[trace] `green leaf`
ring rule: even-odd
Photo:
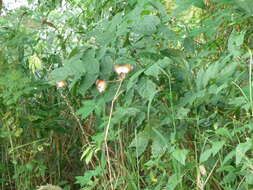
[[[80,60],[80,55],[76,55],[78,56],[73,57],[70,59],[64,61],[63,63],[63,67],[58,68],[52,71],[50,75],[51,81],[52,82],[54,83],[60,81],[60,80],[64,80],[68,77],[72,76],[75,78],[79,78],[85,74],[86,72],[86,67],[84,62]]]
[[[170,139],[164,135],[167,135],[160,130],[154,127],[153,126],[151,131],[154,132],[151,136],[150,134],[150,136],[152,140],[151,151],[153,157],[157,157],[161,155],[167,150],[169,143],[168,139]]]
[[[193,54],[195,51],[195,46],[194,42],[190,37],[189,39],[188,37],[184,39],[183,44],[185,50],[189,53]]]
[[[224,145],[225,143],[225,141],[215,141],[217,142],[213,142],[212,145],[212,155],[215,156]]]
[[[205,6],[205,2],[204,4],[203,0],[176,0],[176,3],[177,7],[178,8],[174,9],[173,14],[176,15],[177,15],[182,12],[185,11],[193,6],[200,8],[204,8]]]
[[[175,174],[171,176],[170,175],[166,188],[166,190],[174,190],[179,183],[180,183],[182,178],[176,174]]]
[[[82,116],[82,119],[84,119],[88,117],[94,110],[96,107],[96,102],[93,100],[86,100],[88,101],[84,101],[83,104],[83,106],[75,113]]]
[[[95,183],[90,179],[95,176],[99,176],[103,174],[103,170],[99,167],[95,167],[97,168],[94,170],[90,170],[86,171],[84,175],[82,176],[77,176],[76,178],[76,182],[74,183],[79,184],[80,184],[81,187],[88,185],[90,185],[91,182]]]
[[[99,63],[97,59],[95,57],[95,50],[93,49],[88,51],[83,55],[82,59],[85,65],[86,72],[91,75],[95,75],[99,73]]]
[[[146,35],[150,35],[154,33],[157,29],[157,25],[160,24],[160,20],[159,17],[152,15],[145,15],[143,16],[135,22],[134,21],[133,27],[133,31],[139,34]]]
[[[179,183],[180,183],[182,179],[179,175],[175,174],[171,176],[170,175],[166,188],[166,190],[174,190]]]
[[[251,0],[237,0],[235,1],[237,5],[243,9],[248,13],[251,15],[253,15],[253,1]]]
[[[158,64],[156,63],[152,65],[144,72],[147,76],[153,76],[157,78],[158,78],[158,76],[160,73],[160,68]]]
[[[224,158],[222,162],[222,165],[224,165],[235,156],[236,156],[236,151],[232,150],[234,151],[229,152]]]
[[[241,50],[241,45],[243,44],[244,38],[246,31],[243,31],[239,32],[233,31],[229,37],[228,42],[228,49],[230,53],[236,57],[241,55],[242,51]]]
[[[85,76],[81,81],[80,86],[78,90],[80,94],[84,95],[89,88],[94,84],[98,76],[98,74],[93,74],[95,75],[89,74]]]
[[[186,157],[189,151],[185,149],[177,149],[172,152],[172,156],[179,162],[183,165],[185,165],[185,163]]]
[[[252,141],[250,140],[248,141],[247,142],[238,144],[236,148],[236,165],[239,165],[241,162],[243,158],[244,157],[245,157],[246,152],[252,148]]]
[[[34,74],[36,70],[41,70],[42,68],[42,62],[38,56],[36,55],[31,56],[28,60],[29,64],[29,68],[31,69]]]
[[[205,160],[209,160],[207,159],[211,156],[212,152],[212,149],[207,149],[209,150],[206,150],[202,153],[201,153],[199,161],[201,163],[207,161]]]
[[[149,100],[153,99],[153,98],[157,91],[156,92],[156,87],[155,82],[154,84],[151,80],[144,78],[142,78],[138,85],[138,89],[137,90],[142,97],[147,99]]]
[[[136,152],[137,156],[140,156],[146,149],[148,145],[149,140],[149,136],[147,132],[148,131],[144,131],[139,133],[138,133],[136,137],[134,138],[129,146],[130,147],[134,147],[136,148]]]
[[[133,87],[134,87],[134,86],[137,82],[139,77],[144,71],[144,69],[142,69],[132,75],[129,80],[127,84],[127,91]]]
[[[217,142],[212,142],[212,148],[205,150],[202,154],[201,152],[200,159],[200,163],[207,161],[211,155],[214,156],[218,153],[220,149],[224,146],[225,142],[226,141],[215,141]]]

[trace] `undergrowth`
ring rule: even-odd
[[[125,0],[91,0],[87,1],[69,0],[64,1],[56,0],[41,1],[29,0],[30,7],[21,7],[14,10],[8,10],[0,5],[0,97],[0,190],[34,190],[39,186],[50,184],[61,186],[65,190],[75,189],[90,190],[109,189],[144,190],[179,190],[183,189],[216,190],[249,190],[253,188],[253,160],[252,156],[253,98],[252,71],[253,27],[253,2],[249,0]]]

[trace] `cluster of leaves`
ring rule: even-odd
[[[6,186],[29,189],[41,179],[43,183],[48,182],[45,176],[49,175],[56,180],[74,180],[82,189],[168,189],[172,190],[193,188],[202,189],[246,190],[252,187],[252,139],[251,134],[253,122],[252,47],[253,4],[251,0],[178,0],[172,1],[152,0],[84,1],[71,0],[64,2],[56,1],[34,4],[33,10],[22,8],[6,15],[0,21],[5,27],[0,28],[1,55],[0,66],[7,74],[0,77],[0,96],[1,116],[0,141],[8,139],[9,143],[3,147],[2,155],[10,155],[11,161],[0,162],[0,170],[5,174],[0,179],[4,185],[8,181],[7,176],[11,173],[16,182]],[[130,64],[134,68],[121,82],[113,69],[113,65]],[[102,94],[96,89],[96,80],[107,80],[110,84]],[[56,172],[64,169],[65,165],[72,172],[69,179]],[[60,81],[66,81],[69,86],[59,89],[55,88],[55,84]],[[109,126],[108,142],[104,142],[105,129]],[[109,154],[105,154],[104,143],[108,143]],[[81,148],[82,152],[77,159],[67,155],[79,154]],[[47,153],[48,158],[41,159],[41,153]],[[39,172],[37,176],[30,176],[33,171]],[[21,20],[15,15],[22,15]],[[48,10],[47,18],[43,18]],[[47,147],[49,141],[52,148]],[[57,166],[53,164],[57,159]],[[14,167],[14,172],[9,171]]]

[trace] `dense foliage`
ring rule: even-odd
[[[94,189],[161,190],[197,189],[202,190],[247,190],[253,188],[253,159],[252,155],[253,139],[251,135],[253,128],[253,87],[252,83],[253,15],[253,0],[65,0],[51,0],[43,1],[29,0],[30,6],[8,11],[0,0],[0,132],[0,190],[34,190],[37,186],[49,183],[60,186],[66,190],[75,189],[90,190]],[[130,72],[119,76],[114,70],[116,65],[128,66]],[[100,81],[106,82],[106,88],[99,91],[97,88]]]

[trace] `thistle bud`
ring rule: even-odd
[[[65,80],[60,80],[62,81],[58,81],[57,84],[56,82],[57,88],[62,88],[66,86],[67,86],[67,82],[63,81]]]
[[[125,78],[125,75],[130,72],[133,68],[133,66],[129,64],[125,64],[127,65],[115,65],[114,68],[115,72],[121,77],[119,78]]]
[[[107,84],[105,80],[100,80],[99,78],[96,82],[96,85],[99,92],[102,93],[104,90],[105,92],[105,90],[107,86]]]

